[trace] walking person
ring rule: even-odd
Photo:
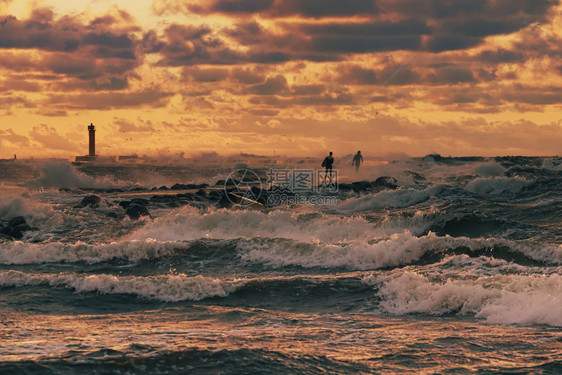
[[[361,156],[361,151],[357,151],[357,153],[354,157],[351,165],[356,167],[356,173],[357,173],[362,162],[364,161],[362,155]]]
[[[325,167],[325,171],[324,182],[325,183],[328,176],[329,174],[330,182],[331,184],[332,182],[332,169],[334,161],[333,153],[329,151],[329,155],[325,157],[325,158],[322,163],[322,167]]]

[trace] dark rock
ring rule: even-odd
[[[139,198],[134,198],[132,199],[131,200],[131,204],[136,204],[144,206],[148,206],[150,203],[147,199]]]
[[[144,206],[139,205],[135,204],[132,204],[126,208],[126,214],[130,219],[137,220],[142,216],[146,216],[151,217],[151,216],[147,208]]]
[[[11,236],[0,232],[0,243],[3,242],[12,241],[15,239]]]
[[[210,200],[214,200],[217,201],[221,199],[223,195],[223,192],[218,190],[211,190],[208,195],[208,197]]]
[[[12,231],[18,231],[22,233],[28,231],[33,230],[33,228],[25,223],[12,227]]]
[[[113,218],[117,218],[119,217],[116,213],[112,212],[110,212],[105,216]]]
[[[201,189],[199,189],[195,194],[198,196],[205,197],[207,196],[207,194],[205,190]]]
[[[1,228],[0,229],[0,234],[3,234],[11,237],[12,239],[13,237],[13,232],[11,227],[3,227]]]
[[[178,197],[173,195],[155,195],[150,198],[150,201],[154,202],[163,203],[176,202],[178,201]]]
[[[157,189],[159,190],[169,190],[169,188],[165,186],[162,186]]]
[[[17,216],[10,220],[9,225],[11,227],[15,227],[19,225],[26,224],[27,224],[25,218],[22,216]]]
[[[227,179],[229,180],[218,180],[215,185],[216,186],[233,186],[238,185],[241,181],[231,178]]]
[[[368,181],[359,181],[355,182],[352,182],[352,189],[356,192],[365,191],[369,190],[374,186]]]
[[[412,176],[412,177],[415,182],[420,181],[426,181],[426,178],[422,175],[416,172],[408,170],[406,170],[405,169],[404,174]]]
[[[85,196],[80,203],[81,208],[82,207],[90,207],[95,208],[99,207],[100,201],[101,203],[101,199],[99,196],[95,195],[88,195],[90,196]]]
[[[181,194],[177,194],[176,197],[181,200],[193,201],[195,198],[194,199],[194,194],[190,193],[183,193]]]
[[[14,239],[19,240],[23,238],[23,233],[20,231],[14,228],[10,228],[11,230],[11,234],[10,234]]]
[[[382,187],[392,189],[398,189],[397,180],[394,178],[386,176],[382,176],[382,177],[377,178],[372,184],[377,187]]]
[[[110,188],[112,189],[108,189],[104,192],[109,193],[113,193],[124,192],[124,190],[123,189],[115,188]]]
[[[240,198],[236,196],[229,192],[225,192],[222,196],[218,203],[218,207],[221,208],[230,208],[235,204],[239,204],[240,202]]]
[[[178,183],[174,185],[169,189],[176,190],[183,190],[200,189],[208,187],[208,184],[180,184]]]
[[[265,191],[262,189],[256,186],[252,186],[251,189],[250,189],[254,197],[257,199],[263,194],[265,194]]]
[[[124,201],[120,201],[118,204],[125,209],[133,202],[127,200],[123,200]]]
[[[340,183],[339,186],[339,190],[344,191],[348,191],[353,190],[353,188],[352,184],[342,183]]]

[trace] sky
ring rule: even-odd
[[[562,5],[559,0],[97,0],[88,1],[68,0],[46,1],[0,0],[0,158],[72,157],[88,153],[87,125],[95,124],[98,155],[198,155],[202,153],[275,155],[320,157],[332,150],[336,156],[361,150],[365,156],[405,155],[416,156],[437,153],[445,156],[554,155],[562,154]]]

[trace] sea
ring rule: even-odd
[[[179,162],[74,165],[61,160],[30,160],[0,161],[0,324],[0,374],[12,374],[554,374],[562,374],[562,159],[555,157],[445,157],[438,155],[370,161],[368,156],[358,172],[350,166],[352,160],[336,157],[337,184],[322,183],[302,195],[303,199],[272,204],[260,197],[239,198],[248,188],[266,194],[276,186],[263,177],[272,173],[291,175],[312,170],[321,178],[320,161],[291,159],[281,162]],[[246,170],[259,176],[248,184],[227,183],[233,171]],[[142,206],[137,217],[127,209]],[[224,198],[239,197],[228,205]]]

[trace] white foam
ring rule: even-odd
[[[170,255],[176,249],[189,247],[190,242],[201,239],[238,240],[240,253],[247,259],[278,265],[325,266],[345,266],[362,269],[401,265],[414,261],[429,251],[442,252],[451,248],[465,247],[471,250],[501,246],[523,254],[533,259],[556,264],[562,263],[562,246],[556,245],[533,246],[518,242],[496,239],[479,239],[439,237],[432,233],[418,238],[419,233],[430,224],[423,212],[407,220],[400,217],[374,224],[361,217],[339,217],[310,212],[278,211],[264,212],[248,210],[211,210],[203,214],[193,207],[186,206],[167,213],[126,236],[110,243],[64,243],[56,241],[36,243],[8,242],[0,244],[0,264],[24,264],[50,262],[73,262],[82,261],[90,263],[101,262],[117,258],[134,261]],[[63,225],[68,218],[55,213],[41,226],[50,228]],[[263,238],[280,241],[269,243],[259,241]]]
[[[333,242],[358,239],[356,238],[373,239],[389,233],[401,232],[405,228],[395,228],[390,225],[380,228],[360,217],[351,217],[343,218],[311,213],[310,215],[288,211],[273,211],[268,213],[248,210],[213,210],[203,214],[193,207],[185,206],[153,221],[129,236],[132,239],[143,240],[149,238],[153,238],[159,241],[188,241],[201,238],[226,239],[247,238],[284,238],[301,241],[312,242]]]
[[[562,246],[555,246],[536,248],[512,242],[489,239],[472,239],[464,237],[455,238],[447,236],[439,237],[432,233],[421,237],[417,237],[406,231],[402,233],[393,234],[383,239],[376,241],[355,240],[328,243],[314,242],[307,243],[279,241],[275,242],[267,241],[252,241],[240,242],[238,246],[242,259],[254,262],[260,262],[276,267],[295,265],[303,267],[346,267],[359,270],[393,267],[410,264],[431,253],[440,254],[450,249],[465,248],[470,251],[497,246],[504,246],[534,259],[556,264],[562,263]]]
[[[48,162],[40,167],[40,171],[41,175],[39,179],[28,182],[26,186],[34,188],[108,188],[116,186],[115,182],[107,178],[94,178],[86,175],[80,172],[73,166],[67,162]]]
[[[94,292],[105,294],[132,294],[146,298],[169,302],[189,300],[197,301],[208,297],[224,297],[246,282],[233,280],[229,282],[199,275],[192,277],[181,274],[140,277],[141,276],[118,276],[106,274],[92,274],[86,275],[74,273],[45,274],[37,273],[31,274],[13,270],[0,273],[0,287],[14,287],[48,285],[54,287],[63,287],[72,289],[79,293]]]
[[[405,208],[425,201],[440,194],[444,187],[440,185],[420,190],[411,188],[388,191],[383,191],[376,194],[372,194],[357,198],[348,199],[338,206],[338,208],[344,211],[363,211],[387,208]]]
[[[439,315],[454,313],[462,315],[473,314],[489,323],[506,324],[545,324],[555,326],[562,326],[562,276],[558,274],[544,275],[498,275],[474,278],[466,278],[458,279],[448,278],[444,280],[432,279],[414,272],[400,271],[387,276],[379,276],[380,288],[377,294],[382,298],[379,308],[389,313],[398,315],[416,313]],[[373,284],[373,280],[365,279],[366,283]]]
[[[188,246],[186,244],[167,242],[159,242],[153,239],[148,239],[141,241],[136,240],[116,242],[104,244],[88,244],[81,242],[69,244],[59,242],[39,243],[26,243],[19,241],[9,242],[0,244],[0,264],[27,264],[57,262],[74,262],[83,261],[89,263],[95,263],[115,259],[126,259],[133,261],[155,258],[170,254],[177,248]]]
[[[47,219],[53,215],[54,211],[51,205],[39,202],[26,193],[22,190],[6,190],[2,189],[0,192],[0,219],[5,220],[10,220],[15,217],[20,216],[24,216],[29,225],[34,225],[39,221]]]
[[[506,169],[500,165],[494,162],[489,162],[491,163],[483,163],[475,167],[475,172],[480,176],[485,177],[504,176],[506,171]]]
[[[478,178],[471,181],[465,186],[465,189],[474,193],[491,195],[514,194],[520,192],[525,187],[531,184],[533,182],[520,178],[497,177],[499,178]]]
[[[277,267],[296,265],[309,268],[316,267],[330,268],[335,267],[345,267],[358,270],[375,269],[386,267],[392,267],[410,263],[419,259],[427,252],[445,247],[442,239],[432,234],[421,237],[416,237],[407,232],[397,234],[392,234],[389,238],[372,243],[362,240],[334,243],[295,243],[279,242],[275,243],[267,242],[263,243],[252,241],[238,244],[242,260],[264,263],[270,266]]]
[[[552,170],[557,171],[562,171],[562,159],[553,160],[549,159],[545,159],[547,160],[544,160],[542,165],[541,168],[544,169]]]

